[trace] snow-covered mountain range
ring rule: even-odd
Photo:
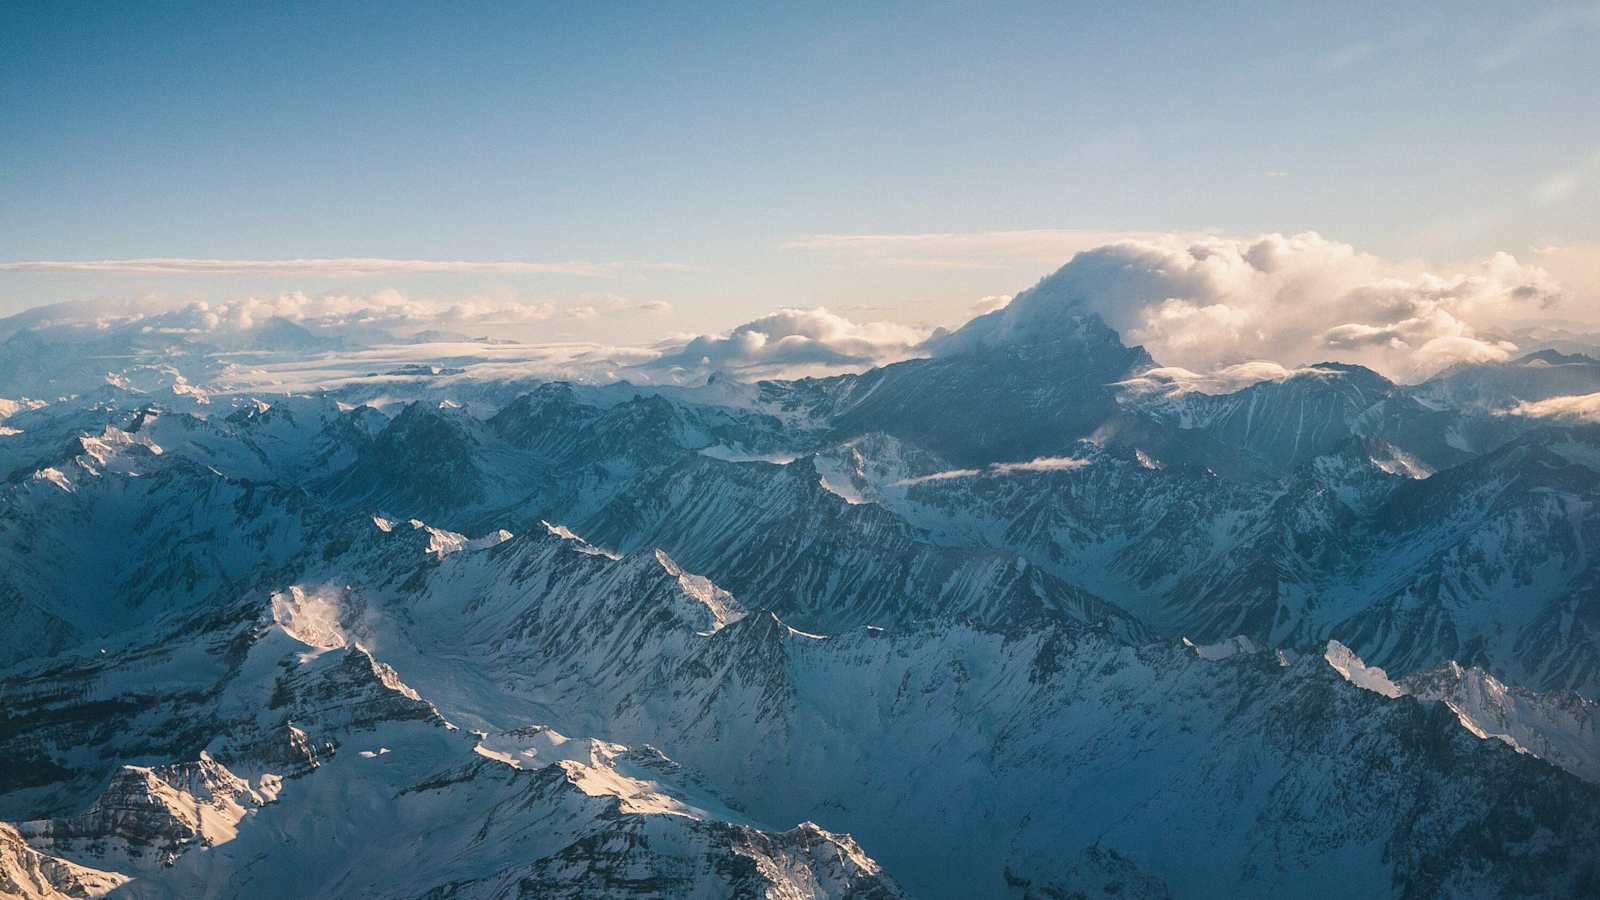
[[[0,897],[436,897],[581,896],[952,897],[1379,896],[1577,896],[1600,886],[1600,417],[1600,359],[1539,349],[1507,362],[1461,365],[1416,385],[1332,361],[1230,384],[1162,366],[1048,279],[999,310],[927,341],[918,357],[852,375],[746,383],[718,375],[703,384],[565,382],[477,371],[456,357],[275,392],[237,377],[244,366],[299,360],[307,372],[351,347],[278,319],[215,346],[134,327],[74,331],[34,312],[0,324],[0,807]]]

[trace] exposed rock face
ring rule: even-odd
[[[103,896],[128,880],[126,876],[92,869],[41,853],[30,846],[12,826],[0,822],[0,896],[11,898],[39,898],[43,900],[60,900],[64,898],[87,898]]]

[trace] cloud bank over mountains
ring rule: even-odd
[[[928,334],[925,329],[888,322],[857,323],[819,306],[812,309],[786,308],[723,333],[692,336],[679,345],[670,344],[657,365],[691,368],[775,370],[790,367],[830,366],[837,367],[864,367],[911,356]]]
[[[264,321],[277,318],[322,328],[396,328],[498,322],[546,321],[559,313],[555,306],[549,302],[534,303],[478,298],[447,302],[419,300],[390,289],[367,295],[288,293],[269,298],[252,298],[217,304],[199,303],[187,305],[164,316],[165,320],[178,320],[199,331],[246,330]]]
[[[381,290],[368,294],[287,292],[271,296],[250,296],[218,302],[151,299],[70,303],[31,310],[0,321],[0,336],[23,327],[58,331],[64,336],[75,330],[102,332],[117,328],[134,328],[146,333],[202,336],[244,333],[277,319],[336,336],[372,337],[442,327],[537,322],[565,316],[582,317],[585,306],[557,307],[554,303],[484,296],[452,300],[436,300],[412,297],[396,290]],[[655,305],[645,304],[638,308],[648,311],[659,311]]]
[[[1162,391],[1223,390],[1262,380],[1280,380],[1325,360],[1361,364],[1399,380],[1419,380],[1457,363],[1504,361],[1526,350],[1507,338],[1512,323],[1582,314],[1550,272],[1501,253],[1457,271],[1432,272],[1417,264],[1390,261],[1313,233],[1244,239],[1180,234],[1131,236],[1075,253],[1069,262],[1014,298],[1000,293],[974,300],[974,320],[953,333],[895,321],[855,321],[827,308],[784,308],[721,332],[677,334],[651,346],[606,340],[623,321],[671,323],[672,305],[611,297],[567,306],[506,296],[436,300],[385,290],[368,294],[292,292],[218,302],[91,302],[41,308],[0,321],[0,339],[23,327],[103,333],[120,327],[177,339],[240,334],[281,319],[317,334],[367,344],[420,337],[444,340],[502,325],[524,326],[536,338],[548,326],[552,343],[585,342],[584,360],[604,362],[605,375],[626,367],[639,379],[690,380],[721,369],[749,378],[858,369],[971,344],[994,344],[1046,335],[1073,315],[1095,312],[1130,344],[1143,344],[1158,364],[1134,389]],[[951,238],[934,242],[940,254],[963,244]]]
[[[1065,308],[1095,311],[1128,342],[1142,344],[1162,364],[1202,374],[1263,360],[1294,368],[1328,360],[1361,364],[1403,381],[1424,377],[1458,362],[1490,362],[1509,359],[1519,347],[1495,336],[1497,324],[1546,315],[1560,308],[1564,289],[1546,271],[1501,253],[1465,271],[1440,275],[1380,258],[1310,232],[1293,236],[1271,235],[1249,240],[1218,238],[1125,241],[1086,251],[996,313],[971,336],[984,341],[1006,340],[1045,326]]]

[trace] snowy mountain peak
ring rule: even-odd
[[[1483,739],[1496,739],[1523,753],[1532,754],[1592,782],[1600,782],[1600,706],[1571,692],[1544,694],[1508,686],[1476,667],[1463,667],[1451,660],[1432,670],[1408,675],[1394,682],[1382,668],[1368,666],[1346,646],[1336,641],[1329,641],[1325,656],[1328,663],[1351,683],[1389,698],[1409,697],[1445,703],[1466,730]]]
[[[1406,692],[1390,680],[1387,674],[1382,668],[1367,666],[1350,648],[1336,640],[1329,640],[1324,656],[1328,664],[1347,680],[1359,687],[1390,698],[1402,697]]]
[[[687,573],[662,551],[658,549],[654,551],[654,558],[668,574],[676,579],[686,595],[703,604],[713,617],[709,631],[715,631],[744,617],[747,613],[731,594],[718,587],[705,577]]]

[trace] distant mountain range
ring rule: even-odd
[[[1002,309],[929,339],[918,357],[851,375],[744,383],[720,375],[696,386],[482,379],[456,358],[371,368],[308,393],[238,388],[237,371],[262,355],[311,363],[354,346],[280,318],[213,340],[133,325],[90,333],[34,312],[0,323],[0,710],[0,896],[821,897],[1376,896],[1585,896],[1600,885],[1600,416],[1600,360],[1568,342],[1502,363],[1459,365],[1417,385],[1332,361],[1225,384],[1163,367],[1049,278]]]

